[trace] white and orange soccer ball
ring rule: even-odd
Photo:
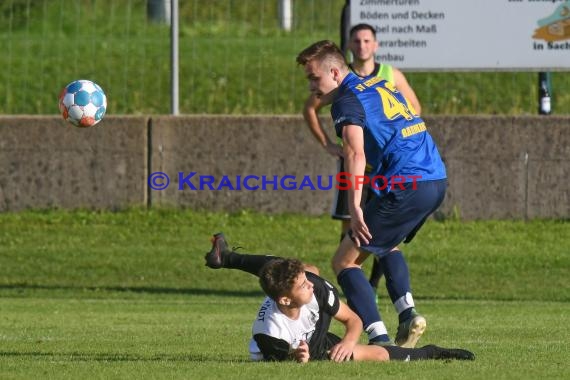
[[[61,92],[59,98],[59,109],[64,119],[77,127],[81,128],[94,126],[104,117],[107,107],[107,101],[105,93],[99,85],[89,80],[76,80],[67,85]]]

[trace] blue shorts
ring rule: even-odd
[[[424,181],[416,182],[417,189],[413,189],[413,183],[403,183],[404,189],[397,188],[381,196],[374,195],[363,209],[364,219],[372,236],[369,244],[360,246],[363,250],[382,258],[401,242],[407,243],[411,241],[429,216],[440,206],[444,199],[447,186],[447,178],[442,180]]]

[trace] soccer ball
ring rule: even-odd
[[[93,126],[101,121],[106,112],[107,104],[106,95],[100,86],[93,82],[88,80],[76,80],[67,85],[61,92],[59,98],[59,109],[64,119],[76,126],[81,128]]]

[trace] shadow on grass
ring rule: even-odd
[[[42,352],[36,351],[32,352],[0,351],[0,357],[25,358],[30,358],[49,361],[58,360],[76,362],[203,362],[252,363],[248,359],[236,357],[237,358],[224,358],[220,356],[193,354],[158,354],[146,356],[142,355],[119,353],[94,353],[72,352]]]
[[[166,294],[200,296],[238,297],[258,297],[263,296],[262,290],[239,290],[192,288],[142,287],[122,287],[118,286],[112,287],[107,286],[99,287],[94,286],[90,287],[80,286],[58,285],[21,284],[20,284],[0,285],[0,290],[29,291],[37,290],[56,291],[91,292],[110,292],[129,293],[152,294]]]
[[[90,295],[105,295],[105,293],[125,294],[158,295],[172,295],[193,296],[216,297],[254,297],[261,300],[265,295],[261,289],[244,290],[234,289],[181,288],[157,287],[139,287],[103,286],[99,287],[95,286],[49,285],[31,284],[0,284],[0,292],[7,291],[2,295],[21,295],[21,293],[39,291],[67,292],[82,293]],[[451,295],[437,295],[431,294],[427,296],[417,296],[415,300],[426,301],[486,301],[509,302],[534,301],[525,298],[511,295],[504,295],[500,297],[496,297],[481,295],[467,295],[463,294]],[[570,298],[562,297],[559,299],[551,299],[543,301],[558,302],[569,302]],[[342,298],[345,295],[341,293]]]

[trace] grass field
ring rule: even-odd
[[[246,349],[252,322],[262,297],[254,276],[230,270],[212,270],[204,267],[202,258],[212,233],[223,229],[230,242],[244,247],[243,252],[265,252],[296,257],[319,265],[325,277],[333,279],[328,262],[337,242],[338,224],[327,217],[316,218],[291,215],[268,216],[247,212],[232,214],[163,210],[154,211],[133,210],[121,212],[55,211],[0,214],[0,379],[61,378],[233,378],[350,378],[481,379],[566,378],[570,336],[566,327],[570,321],[570,288],[568,284],[570,224],[564,221],[500,222],[430,221],[412,244],[404,248],[410,266],[415,297],[429,327],[421,342],[469,348],[477,354],[476,362],[340,363],[249,363]],[[382,289],[380,307],[390,331],[396,329],[394,312]]]
[[[108,114],[166,114],[170,112],[170,32],[168,26],[147,22],[146,0],[116,0],[111,2],[99,0],[11,0],[0,3],[0,44],[3,48],[0,60],[0,114],[56,114],[58,92],[73,80],[84,78],[93,80],[102,86],[108,97]],[[307,85],[302,72],[295,64],[295,56],[310,43],[324,39],[332,39],[338,43],[340,38],[340,16],[345,0],[294,0],[294,29],[289,34],[279,29],[276,0],[196,0],[180,2],[179,70],[180,74],[180,113],[250,114],[299,114],[307,94]],[[537,72],[415,72],[406,74],[421,101],[424,114],[537,114]],[[554,114],[568,114],[570,107],[570,77],[567,72],[554,72],[552,76]]]

